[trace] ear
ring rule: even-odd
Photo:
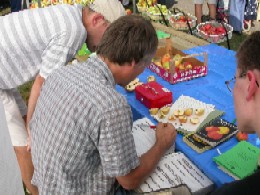
[[[246,100],[249,101],[255,94],[257,89],[256,78],[256,77],[253,71],[250,70],[248,71],[246,76],[249,82],[249,85],[248,86]]]
[[[101,21],[104,21],[104,16],[102,14],[98,13],[94,13],[94,15],[92,19],[92,25],[94,26],[98,25]]]

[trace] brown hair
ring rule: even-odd
[[[122,65],[123,63],[135,61],[137,63],[144,60],[149,55],[154,54],[157,48],[158,42],[157,36],[154,28],[151,23],[147,20],[140,16],[134,15],[129,15],[127,16],[123,16],[118,19],[111,24],[108,28],[104,34],[100,43],[97,48],[96,53],[104,57],[108,58],[109,61]]]
[[[258,31],[257,31],[253,33],[244,41],[243,41],[238,50],[236,55],[238,67],[241,71],[242,73],[248,71],[246,70],[251,70],[256,69],[260,70],[260,32]]]

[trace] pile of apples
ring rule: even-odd
[[[145,8],[152,6],[154,6],[157,2],[157,0],[146,0],[148,1],[144,0],[139,0],[137,4],[138,7]],[[147,4],[148,2],[148,6]]]
[[[226,31],[224,27],[220,24],[206,23],[207,24],[200,25],[198,29],[199,30],[203,32],[204,34],[209,35],[225,35],[226,33]]]
[[[62,0],[64,1],[60,0],[41,0],[41,7],[46,7],[51,5],[64,4],[79,4],[86,5],[90,3],[92,3],[95,1],[93,0]],[[32,0],[30,6],[30,8],[38,8],[38,0]]]
[[[166,15],[168,14],[168,10],[166,6],[166,5],[157,4],[157,6],[152,6],[147,9],[148,12],[154,15],[162,14],[160,13],[162,12],[165,16]],[[161,12],[159,11],[161,10]]]
[[[178,16],[174,16],[170,17],[171,22],[175,23],[175,22],[179,23],[177,22],[186,23],[187,21],[191,22],[192,20],[193,19],[189,16],[185,17],[184,15],[180,15]]]
[[[175,54],[173,58],[171,59],[171,55],[168,53],[167,53],[162,56],[161,61],[155,61],[154,63],[159,66],[165,69],[165,70],[169,70],[170,68],[170,61],[173,60],[175,63],[175,71],[180,71],[189,70],[193,68],[192,64],[190,63],[192,62],[184,61],[182,60],[182,56],[179,54]]]

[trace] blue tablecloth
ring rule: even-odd
[[[221,117],[231,122],[235,119],[233,100],[233,96],[231,92],[229,92],[224,82],[231,79],[235,74],[236,67],[235,52],[224,48],[215,44],[208,44],[210,45],[195,47],[182,52],[189,54],[207,52],[208,54],[208,75],[204,77],[194,79],[194,80],[187,81],[172,85],[167,82],[148,69],[145,70],[138,78],[143,82],[147,82],[147,77],[151,75],[155,75],[158,83],[159,83],[173,92],[173,101],[177,100],[180,95],[186,95],[202,101],[209,104],[214,104],[217,109],[225,111],[225,115]],[[215,183],[217,187],[234,180],[234,179],[217,168],[217,166],[213,160],[214,157],[219,155],[216,148],[212,149],[200,154],[193,150],[182,141],[183,136],[178,134],[176,141],[176,149],[183,152]],[[134,92],[128,92],[118,85],[117,90],[125,96],[132,108],[134,120],[145,117],[149,118],[155,123],[157,122],[150,116],[149,111],[143,104],[136,100]],[[234,137],[227,141],[217,147],[222,153],[234,146],[237,142],[236,138]],[[257,136],[254,134],[249,136],[249,140],[253,145],[257,145]],[[203,61],[203,57],[198,57],[199,60]]]

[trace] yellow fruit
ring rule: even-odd
[[[203,115],[205,110],[204,108],[199,108],[201,109],[195,109],[195,114],[199,116]]]
[[[149,111],[151,115],[156,115],[157,114],[159,109],[157,108],[151,108]]]
[[[199,118],[198,117],[194,117],[190,119],[190,122],[193,124],[198,124],[199,122]]]
[[[182,60],[182,56],[180,54],[176,54],[173,58],[173,61],[175,61],[175,66],[179,66],[180,63],[181,65]]]
[[[191,108],[187,108],[184,112],[185,115],[188,116],[192,115],[193,111],[193,109]]]
[[[185,116],[179,116],[179,119],[180,123],[186,123],[187,121],[187,117]]]
[[[183,115],[184,113],[184,111],[182,110],[175,110],[174,113],[175,116],[178,117]]]
[[[228,134],[230,130],[229,129],[228,127],[219,127],[219,133],[222,134]]]

